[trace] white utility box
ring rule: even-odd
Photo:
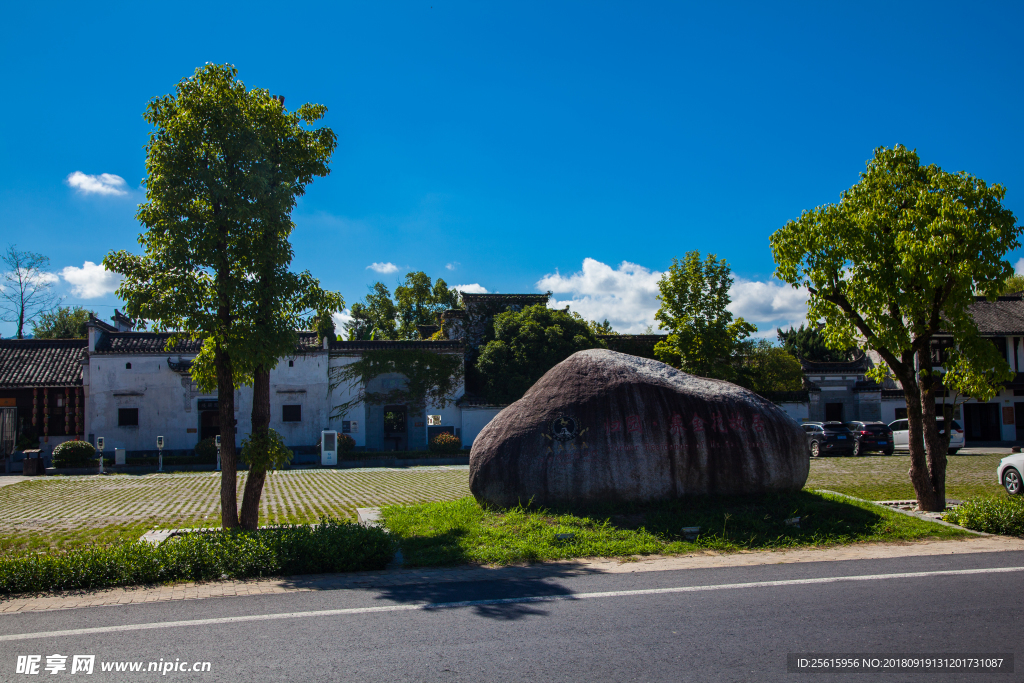
[[[115,448],[115,465],[126,465],[126,449],[122,448]]]
[[[322,430],[321,447],[321,464],[324,466],[337,466],[337,431],[331,430]]]

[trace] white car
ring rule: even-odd
[[[1020,495],[1024,489],[1022,486],[1022,474],[1024,474],[1024,453],[1016,454],[1003,458],[1000,462],[997,469],[998,480],[1010,495]]]
[[[888,424],[893,434],[893,444],[895,450],[908,450],[908,419],[901,419]],[[948,455],[955,455],[964,445],[965,440],[964,431],[960,424],[955,420],[951,420],[952,430],[949,444]],[[944,435],[943,417],[936,417],[940,435]]]

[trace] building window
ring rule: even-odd
[[[301,405],[284,405],[282,412],[282,422],[301,422]]]
[[[294,365],[294,361],[293,360],[289,360],[288,362],[288,366],[291,367],[295,366]]]
[[[442,424],[442,415],[428,415],[428,426],[438,426]]]
[[[132,366],[130,362],[125,364],[125,369],[128,370],[132,369]]]
[[[124,427],[127,426],[138,426],[138,408],[118,408],[118,426]]]
[[[351,421],[344,420],[346,421],[342,421],[342,433],[345,434],[351,433]]]

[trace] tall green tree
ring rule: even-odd
[[[449,288],[444,280],[440,278],[433,282],[423,271],[408,273],[403,284],[395,289],[395,301],[398,317],[398,336],[402,339],[419,339],[418,327],[422,325],[440,325],[440,315],[443,311],[460,307],[460,298],[458,292]]]
[[[398,338],[397,325],[398,309],[392,300],[390,290],[382,283],[377,281],[370,289],[363,302],[354,303],[350,310],[351,319],[345,325],[347,340],[393,340]]]
[[[662,328],[668,330],[667,338],[655,345],[655,353],[659,359],[694,375],[731,380],[737,376],[734,358],[740,347],[740,343],[758,329],[741,318],[734,318],[727,308],[731,301],[729,291],[733,281],[728,263],[712,253],[702,260],[699,251],[691,251],[681,260],[673,258],[672,264],[659,282],[659,299],[662,303],[655,316]]]
[[[236,496],[237,464],[234,398],[235,384],[251,382],[256,368],[286,342],[284,333],[256,345],[254,336],[266,332],[257,321],[262,288],[268,286],[261,273],[286,268],[292,254],[286,238],[292,227],[287,215],[308,182],[329,172],[327,164],[337,140],[330,128],[306,129],[327,112],[323,105],[305,104],[290,113],[264,89],[247,89],[231,65],[206,65],[178,83],[175,93],[151,100],[144,116],[153,127],[147,147],[146,203],[141,204],[136,216],[147,229],[140,237],[142,256],[122,251],[109,254],[103,262],[108,270],[125,275],[118,292],[131,317],[152,320],[156,329],[172,329],[180,336],[203,340],[203,348],[192,368],[193,379],[205,390],[217,390],[222,440],[221,514],[225,528],[239,525]]]
[[[777,338],[787,352],[799,359],[812,362],[843,362],[851,359],[851,349],[835,350],[827,346],[825,337],[818,325],[813,324],[806,327],[802,324],[798,329],[792,328],[784,331],[777,327]]]
[[[61,306],[53,310],[40,314],[38,320],[33,323],[33,338],[41,339],[83,338],[87,337],[87,324],[91,315],[95,316],[97,314],[80,306]]]
[[[346,335],[349,340],[412,340],[419,339],[418,327],[422,325],[439,325],[441,312],[461,306],[458,291],[449,288],[446,282],[440,278],[433,282],[423,271],[407,273],[403,284],[396,287],[393,299],[387,286],[380,282],[373,284],[363,302],[353,304],[350,311],[351,320],[346,323]]]
[[[1001,204],[1006,190],[964,172],[950,173],[935,165],[922,165],[916,152],[897,145],[891,149],[878,147],[857,184],[842,193],[840,202],[807,211],[770,236],[779,279],[810,291],[808,320],[825,320],[825,337],[832,349],[856,345],[875,352],[885,362],[871,372],[877,380],[890,373],[900,382],[906,399],[909,425],[910,475],[921,510],[942,511],[945,506],[945,478],[948,441],[941,440],[935,418],[937,391],[948,377],[949,385],[979,382],[998,383],[1011,376],[1008,365],[991,344],[979,342],[979,333],[969,310],[976,290],[994,298],[1013,269],[1004,259],[1008,251],[1018,248],[1020,231],[1012,212]],[[943,377],[932,372],[931,341],[940,332],[953,335],[955,353],[950,365],[958,370]]]
[[[803,377],[802,367],[798,359],[784,348],[775,346],[765,339],[743,341],[739,355],[736,383],[760,394],[783,391],[795,391],[801,389]]]
[[[510,403],[521,398],[526,391],[551,368],[577,351],[605,346],[582,317],[567,310],[551,309],[542,304],[524,307],[521,311],[505,311],[494,316],[493,335],[481,349],[476,366],[490,400],[499,403]]]

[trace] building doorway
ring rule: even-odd
[[[999,405],[994,403],[979,404],[975,403],[967,403],[962,406],[963,410],[965,435],[966,441],[983,442],[1002,441],[1000,424]]]
[[[843,422],[843,403],[826,403],[825,408],[825,421],[830,422]]]
[[[388,446],[387,450],[402,451],[408,450],[407,407],[403,406],[384,406],[384,443]]]
[[[198,408],[200,415],[200,429],[199,440],[202,440],[220,435],[219,410],[218,402],[215,400],[200,400],[198,403]]]
[[[1016,440],[1024,440],[1024,402],[1015,402],[1014,407],[1014,411],[1016,434]]]

